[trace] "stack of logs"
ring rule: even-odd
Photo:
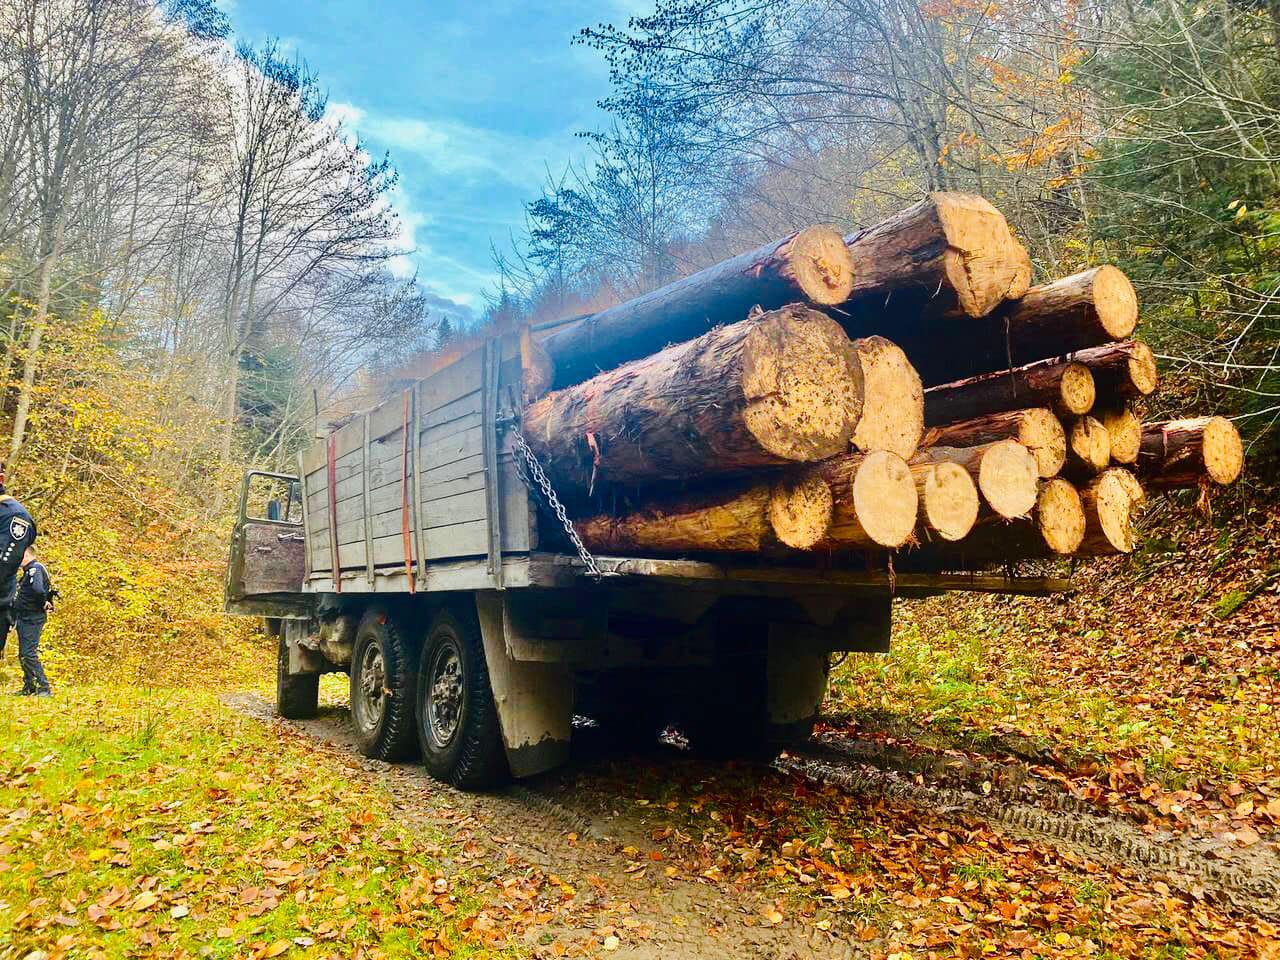
[[[1231,483],[1239,474],[1244,456],[1236,429],[1221,416],[1144,423],[1141,409],[1158,385],[1153,351],[1134,335],[1139,303],[1124,273],[1107,265],[1032,287],[1030,259],[1000,213],[981,197],[941,193],[851,237],[816,226],[599,313],[548,326],[526,338],[523,433],[573,515],[578,534],[593,552],[671,555],[871,551],[912,547],[913,556],[941,569],[970,569],[1014,559],[1131,552],[1145,490]]]

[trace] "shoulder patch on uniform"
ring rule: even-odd
[[[17,541],[23,540],[28,534],[30,529],[30,525],[28,521],[21,517],[15,517],[11,519],[10,528],[10,536],[12,540]]]

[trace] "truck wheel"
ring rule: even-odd
[[[418,737],[425,765],[433,777],[465,790],[477,790],[497,784],[509,775],[499,722],[491,688],[479,625],[474,614],[460,615],[446,608],[436,617],[423,647],[418,684]]]
[[[414,752],[414,658],[402,634],[385,609],[374,608],[366,612],[357,628],[350,671],[350,698],[352,719],[360,751],[369,758],[392,762],[410,758]]]
[[[277,715],[287,719],[310,719],[316,716],[318,708],[318,687],[320,675],[316,673],[289,674],[289,654],[287,642],[282,631],[278,636],[278,648],[276,704]]]

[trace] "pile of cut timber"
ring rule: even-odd
[[[1243,450],[1236,429],[1221,416],[1145,423],[1141,411],[1159,382],[1152,352],[1135,334],[1139,303],[1124,273],[1107,265],[1032,287],[1029,255],[996,208],[980,197],[938,192],[872,228],[847,237],[817,225],[604,311],[546,327],[527,340],[524,433],[574,517],[577,531],[590,550],[619,554],[760,554],[768,557],[898,550],[940,568],[967,569],[1024,558],[1130,552],[1146,491],[1232,483],[1242,470]]]

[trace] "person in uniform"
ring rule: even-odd
[[[47,697],[52,695],[39,655],[39,641],[48,615],[52,610],[56,593],[46,568],[38,559],[35,546],[28,546],[24,553],[13,611],[19,644],[19,657],[23,673],[23,687],[15,694]]]
[[[3,654],[10,629],[14,623],[14,606],[17,590],[17,576],[26,548],[36,541],[37,529],[35,521],[22,503],[6,493],[4,468],[0,465],[0,658]]]

